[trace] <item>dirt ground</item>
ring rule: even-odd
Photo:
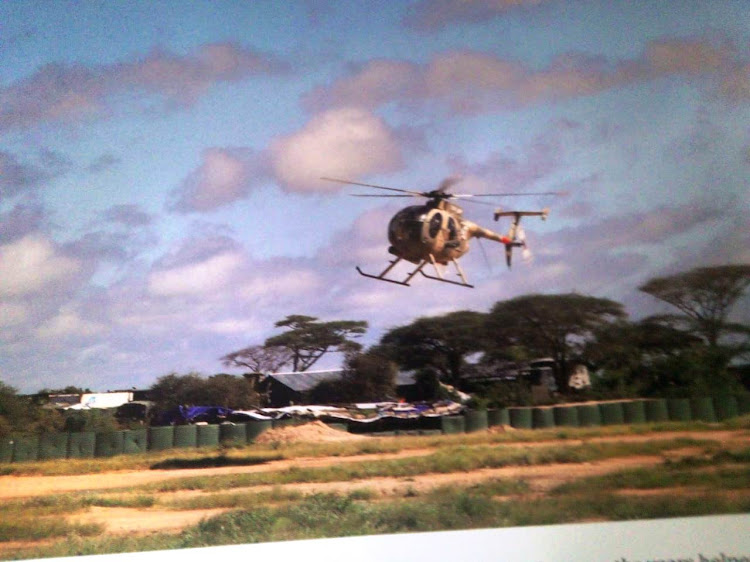
[[[523,478],[529,486],[532,494],[544,492],[567,481],[629,468],[655,466],[663,462],[665,457],[661,455],[629,457],[586,463],[572,463],[529,466],[515,466],[458,473],[421,475],[407,478],[375,478],[364,481],[276,485],[272,488],[306,493],[331,492],[346,493],[365,488],[379,497],[426,491],[432,488],[458,483],[465,485],[498,478],[507,479]],[[15,498],[27,498],[65,492],[96,492],[100,494],[125,486],[132,487],[186,477],[277,471],[294,467],[318,467],[350,462],[415,457],[432,453],[434,449],[419,449],[390,454],[373,454],[344,457],[302,458],[270,462],[260,465],[168,470],[129,471],[73,476],[0,476],[0,501]],[[158,504],[152,508],[96,507],[70,517],[71,522],[102,524],[108,534],[133,533],[176,532],[226,510],[219,509],[176,511],[159,508],[159,501],[178,500],[208,493],[186,490],[154,494]],[[585,439],[585,442],[637,442],[685,437],[715,441],[728,449],[748,446],[747,431],[712,431],[708,432],[670,432]],[[343,439],[369,439],[357,436],[308,424],[304,426],[274,430],[263,437],[265,441],[287,443],[297,440],[324,441]],[[500,447],[574,446],[584,441],[566,439],[531,443],[503,443]],[[696,455],[699,449],[688,448],[668,453],[670,458]],[[272,487],[254,486],[252,491],[261,492]],[[10,544],[0,545],[0,555]],[[248,491],[234,488],[233,493]]]

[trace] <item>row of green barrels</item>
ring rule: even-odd
[[[178,448],[213,446],[224,444],[232,446],[252,443],[264,430],[293,423],[295,420],[261,420],[240,424],[206,425],[187,425],[156,427],[106,432],[52,433],[37,435],[24,434],[0,438],[0,463],[18,462],[50,459],[108,457],[124,454],[132,454]]]
[[[442,429],[444,433],[457,433],[479,431],[493,426],[504,425],[520,429],[529,429],[561,427],[589,427],[605,425],[630,424],[671,421],[694,421],[715,422],[750,413],[750,398],[746,396],[722,396],[689,399],[684,398],[603,402],[541,407],[525,407],[489,410],[468,411],[463,415],[442,418]]]
[[[711,398],[641,400],[550,406],[468,411],[462,415],[442,417],[440,428],[443,433],[457,433],[481,431],[493,426],[506,425],[520,429],[563,427],[577,427],[671,421],[697,421],[714,422],[750,413],[750,399],[746,396],[724,396]],[[292,419],[279,420],[259,420],[241,424],[168,426],[109,432],[52,433],[39,435],[17,435],[0,439],[0,463],[69,458],[111,457],[118,455],[181,448],[227,445],[243,445],[251,443],[266,429],[299,423]],[[345,424],[332,424],[343,430],[347,429]]]

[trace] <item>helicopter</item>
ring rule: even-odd
[[[508,234],[504,235],[483,227],[464,218],[462,208],[449,200],[479,197],[490,197],[532,195],[559,195],[559,192],[489,194],[454,194],[449,192],[449,188],[460,180],[456,178],[445,179],[436,190],[421,192],[358,182],[324,176],[322,180],[395,192],[387,194],[380,193],[350,194],[359,197],[416,197],[428,199],[425,204],[409,206],[397,212],[391,219],[388,226],[389,252],[395,257],[378,276],[364,272],[359,266],[355,267],[359,274],[369,278],[410,287],[410,281],[419,273],[429,279],[465,287],[473,288],[459,264],[458,259],[469,251],[469,243],[472,238],[484,238],[504,244],[507,267],[511,266],[513,248],[520,248],[527,254],[525,235],[520,223],[523,216],[538,216],[543,220],[547,219],[549,212],[548,207],[538,211],[507,211],[499,208],[494,211],[494,220],[498,221],[502,217],[513,217]],[[387,276],[402,259],[417,265],[402,281]],[[440,268],[451,263],[461,281],[447,279]],[[435,274],[429,274],[423,270],[428,264],[434,268]]]

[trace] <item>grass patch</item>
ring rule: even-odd
[[[659,470],[640,468],[621,471],[607,475],[597,476],[563,484],[550,492],[554,494],[581,493],[593,490],[654,489],[681,487],[694,487],[719,491],[724,490],[743,490],[750,489],[750,470],[746,467],[736,467],[737,464],[750,464],[750,447],[739,451],[719,451],[707,457],[688,457],[675,461],[667,460]],[[700,470],[706,468],[712,470]]]
[[[0,542],[41,540],[74,535],[78,535],[86,537],[95,536],[103,531],[103,526],[95,524],[72,524],[59,517],[42,517],[26,515],[22,517],[16,517],[11,520],[0,521]]]
[[[668,450],[699,445],[709,450],[716,446],[713,442],[684,438],[637,443],[590,443],[527,448],[508,448],[484,446],[460,446],[441,449],[430,455],[397,459],[365,461],[311,468],[292,467],[284,471],[181,478],[145,486],[142,490],[154,492],[170,492],[185,490],[219,491],[234,488],[270,485],[361,480],[377,477],[410,477],[435,473],[451,473],[469,471],[485,468],[498,468],[506,466],[526,466],[557,463],[577,463],[635,455],[657,455]]]
[[[377,534],[553,524],[595,520],[621,520],[692,516],[721,513],[740,513],[750,511],[750,500],[716,497],[709,494],[699,497],[624,497],[596,491],[580,496],[564,496],[517,502],[495,502],[478,488],[473,490],[456,489],[382,502],[363,503],[349,496],[329,494],[308,496],[297,502],[275,508],[264,506],[252,509],[241,509],[211,518],[175,536],[165,534],[147,537],[137,541],[125,537],[113,539],[71,539],[49,548],[33,550],[29,556],[62,556],[195,547],[247,543]]]

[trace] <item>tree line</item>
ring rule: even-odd
[[[163,409],[185,404],[222,406],[240,409],[265,406],[268,399],[268,374],[287,369],[297,372],[309,371],[328,352],[344,355],[342,379],[319,384],[310,394],[310,400],[326,403],[395,399],[397,371],[414,371],[422,397],[439,399],[450,387],[470,394],[487,404],[510,405],[528,400],[528,382],[478,384],[468,375],[499,370],[509,364],[550,357],[560,400],[594,397],[703,396],[747,391],[750,385],[747,363],[750,356],[750,325],[730,321],[731,314],[750,284],[750,264],[705,267],[650,280],[638,288],[658,301],[669,304],[672,312],[630,321],[622,304],[609,299],[577,294],[530,294],[495,303],[488,312],[461,310],[438,316],[424,317],[387,331],[376,344],[365,350],[358,340],[368,329],[367,321],[341,320],[324,322],[312,316],[290,315],[274,324],[281,332],[259,343],[228,353],[220,359],[224,366],[245,370],[242,376],[221,374],[205,377],[195,373],[181,375],[174,373],[161,377],[149,388],[152,399]],[[0,381],[0,435],[23,426],[37,428],[71,425],[70,416],[56,418],[54,413],[37,410]],[[592,388],[583,392],[567,385],[574,364],[584,364],[592,374]]]

